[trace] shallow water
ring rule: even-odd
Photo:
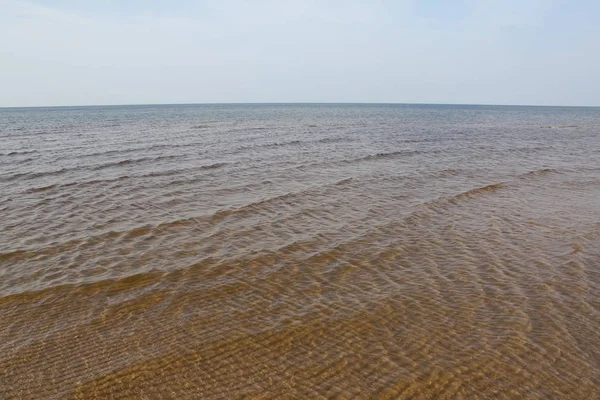
[[[288,398],[593,399],[600,394],[600,108],[580,108],[392,105],[185,105],[30,109],[0,109],[0,399],[80,398]]]

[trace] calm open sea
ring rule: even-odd
[[[62,108],[0,109],[0,399],[111,398],[246,398],[555,399],[591,399],[600,396],[600,108],[577,108],[416,105],[181,105]]]

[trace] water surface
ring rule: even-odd
[[[28,109],[0,109],[0,397],[10,399],[98,398],[289,398],[592,399],[600,393],[600,108],[581,108],[395,105],[183,105]]]

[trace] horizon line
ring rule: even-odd
[[[185,106],[204,105],[208,106],[215,105],[311,105],[402,105],[447,106],[477,106],[508,107],[537,107],[560,108],[600,108],[600,105],[550,105],[528,104],[504,104],[482,103],[427,103],[417,102],[413,103],[397,102],[301,102],[204,102],[182,103],[125,103],[103,104],[58,105],[19,106],[0,106],[0,109],[15,109],[38,108],[69,108],[118,107],[153,106]]]

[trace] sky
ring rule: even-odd
[[[600,106],[600,0],[223,0],[207,1],[109,0],[101,1],[45,0],[32,1],[0,0],[0,107],[72,105],[198,103],[323,102],[552,105]]]

